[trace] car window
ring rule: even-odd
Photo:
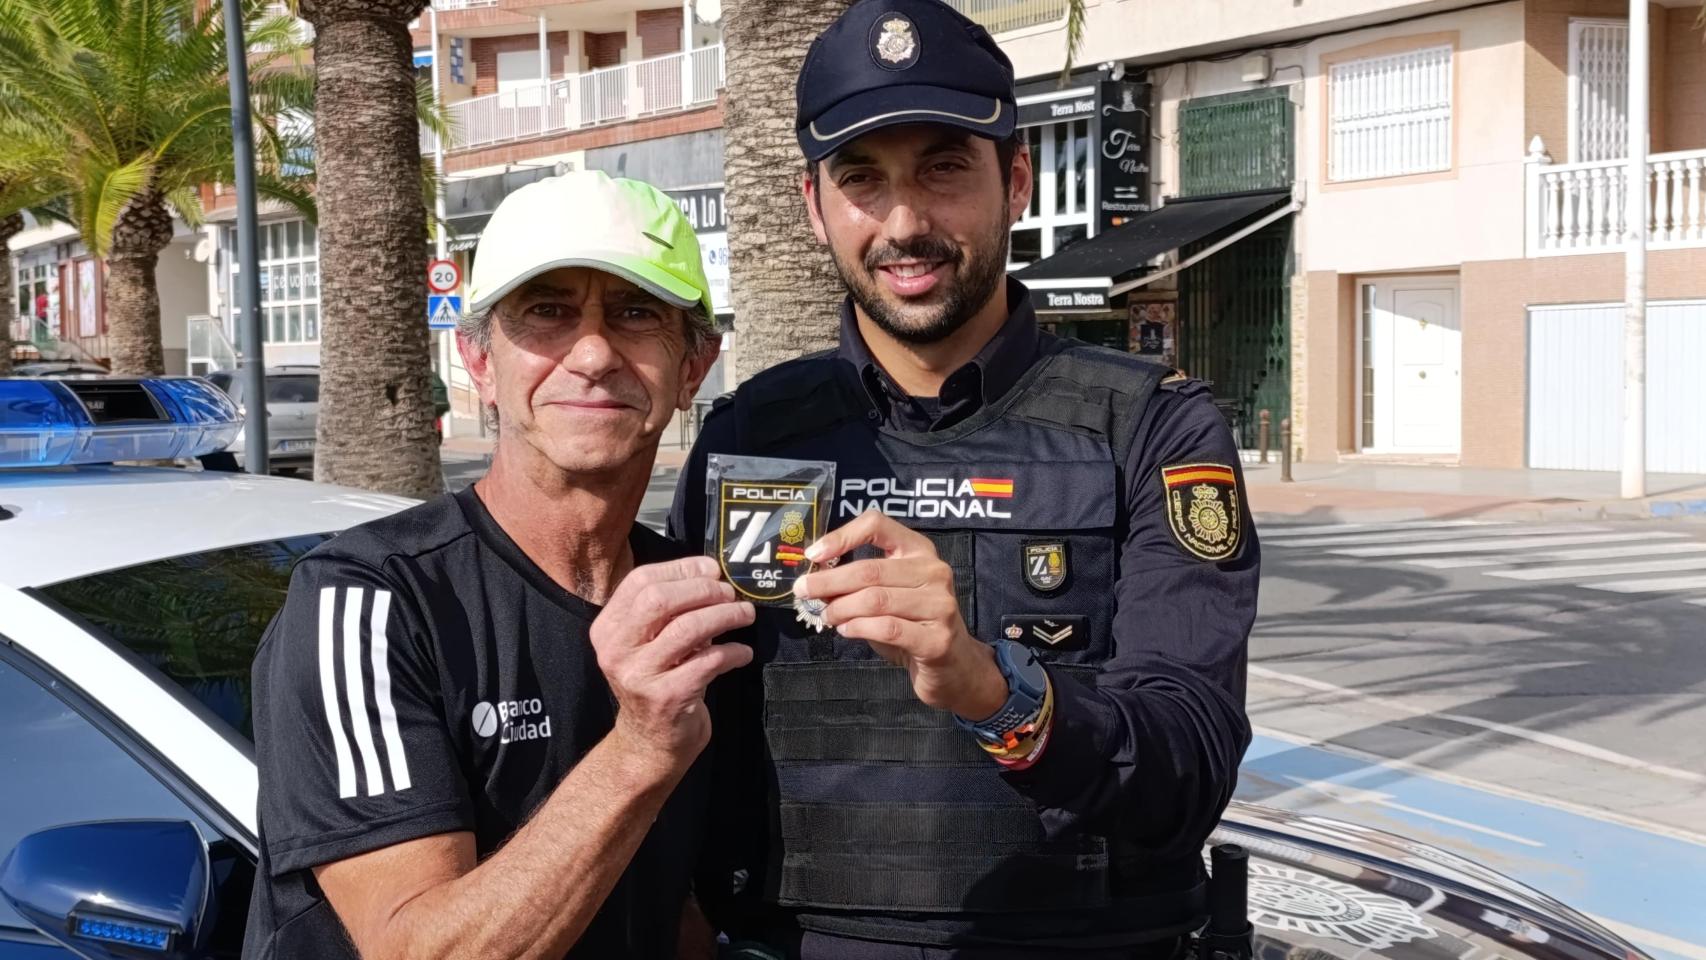
[[[267,377],[266,382],[268,403],[317,403],[318,397],[319,378],[315,375],[275,375]]]
[[[211,844],[220,835],[139,763],[56,694],[57,684],[45,686],[0,658],[0,860],[4,859],[21,837],[41,829],[83,821],[113,819],[178,819],[193,822]],[[7,927],[30,929],[30,925],[0,897],[0,931]]]
[[[242,382],[229,371],[216,371],[208,375],[206,379],[228,395],[235,401],[239,403],[242,395]]]
[[[299,558],[331,536],[323,533],[181,556],[102,573],[41,588],[42,593],[143,659],[194,697],[244,739],[252,740],[250,667],[262,633],[285,599],[291,567]]]

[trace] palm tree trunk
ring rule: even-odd
[[[301,11],[315,29],[317,195],[320,214],[322,335],[316,479],[405,496],[427,497],[442,492],[443,482],[434,428],[424,277],[427,243],[411,41],[407,24],[426,7],[425,0],[302,0]]]
[[[826,250],[816,242],[799,189],[805,165],[793,132],[793,104],[797,74],[811,41],[850,5],[849,0],[732,0],[727,4],[725,33],[728,92],[725,108],[725,187],[729,225],[731,292],[737,322],[736,373],[742,381],[769,366],[836,343],[838,307],[845,293]]]
[[[115,222],[108,251],[105,295],[109,353],[113,372],[132,375],[158,375],[164,373],[160,308],[156,271],[159,253],[172,241],[172,216],[160,194],[150,190],[137,195],[124,209]]]
[[[13,297],[15,287],[8,242],[25,228],[22,214],[14,214],[0,218],[0,378],[10,375],[13,370],[11,328],[16,313]]]

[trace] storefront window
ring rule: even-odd
[[[317,230],[303,219],[263,224],[259,232],[261,313],[264,335],[268,343],[314,343],[319,341],[319,275]],[[226,234],[228,257],[236,257],[235,233]],[[234,286],[227,291],[227,302],[236,305],[238,293]]]
[[[1092,216],[1091,158],[1089,120],[1080,120],[1027,127],[1021,132],[1030,148],[1033,174],[1031,204],[1013,230],[1008,268],[1013,269],[1052,255],[1063,245],[1088,235]]]

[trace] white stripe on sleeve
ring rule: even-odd
[[[375,591],[371,621],[371,635],[372,639],[371,660],[374,676],[375,703],[379,714],[394,791],[408,790],[411,785],[404,745],[401,738],[391,690],[391,681],[388,664],[388,613],[392,594],[388,591]]]
[[[350,746],[345,735],[341,719],[335,667],[335,611],[337,587],[324,587],[320,593],[318,648],[319,670],[323,705],[337,760],[339,794],[340,798],[350,798],[356,795],[355,771]]]
[[[361,659],[361,609],[364,590],[358,587],[346,588],[345,615],[343,621],[343,640],[347,695],[347,700],[357,747],[361,755],[368,796],[378,796],[384,792],[384,783],[370,720],[367,711]]]

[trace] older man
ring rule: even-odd
[[[459,333],[459,347],[499,436],[489,475],[467,490],[351,530],[309,555],[295,568],[286,605],[266,634],[253,671],[263,864],[251,907],[246,957],[672,957],[704,800],[690,769],[711,735],[703,694],[711,679],[750,660],[749,648],[711,640],[754,619],[706,557],[686,557],[635,521],[661,432],[677,409],[685,409],[716,356],[706,283],[692,229],[671,200],[645,184],[584,172],[527,185],[500,205],[482,239],[472,277],[473,318]]]

